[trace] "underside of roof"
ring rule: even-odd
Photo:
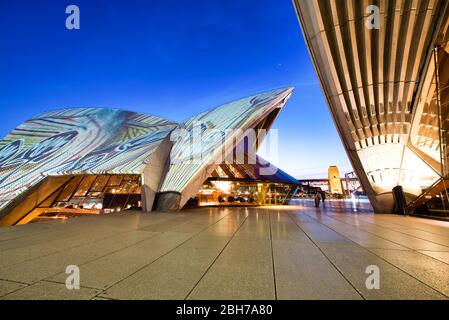
[[[17,197],[49,176],[65,176],[81,174],[142,174],[150,156],[177,125],[172,122],[155,117],[121,110],[103,109],[68,109],[45,114],[31,119],[18,127],[0,142],[0,210]]]
[[[408,197],[415,197],[438,178],[438,173],[416,151],[416,143],[410,143],[411,139],[419,140],[434,148],[438,148],[437,144],[432,144],[430,140],[416,137],[417,121],[431,122],[435,119],[421,117],[424,102],[423,93],[433,81],[434,71],[432,58],[437,39],[447,33],[447,1],[435,0],[293,0],[302,29],[333,118],[353,166],[376,211],[391,211],[393,204],[391,189],[398,185],[402,185]],[[429,135],[433,129],[422,125],[421,132]],[[371,24],[374,18],[378,21],[378,26]]]
[[[229,180],[241,180],[257,182],[272,182],[299,185],[301,183],[296,179],[257,155],[255,158],[249,159],[243,164],[228,164],[224,163],[219,165],[212,173],[210,179]]]

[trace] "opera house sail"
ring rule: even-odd
[[[180,138],[173,146],[171,163],[161,188],[162,193],[158,205],[160,209],[179,209],[195,194],[201,185],[212,173],[220,162],[216,159],[226,159],[235,152],[234,146],[244,137],[248,129],[261,130],[268,130],[291,94],[291,89],[286,90],[277,90],[250,97],[226,104],[210,111],[200,114],[189,119],[183,124],[187,134]],[[201,131],[207,132],[201,139],[188,143],[197,122],[202,125]],[[261,144],[264,137],[255,136],[256,149]],[[222,132],[230,132],[223,139]],[[211,162],[216,165],[210,166]],[[190,149],[188,153],[186,148]]]
[[[113,212],[141,206],[144,211],[159,210],[179,210],[193,197],[197,194],[202,185],[221,166],[220,155],[229,156],[222,152],[234,153],[236,144],[245,139],[245,132],[249,129],[261,129],[268,130],[292,92],[291,88],[270,91],[233,102],[203,113],[180,124],[153,116],[123,110],[91,108],[58,110],[37,116],[20,125],[0,141],[0,226],[28,223],[38,216],[56,212],[74,211],[80,213]],[[298,182],[287,175],[273,175],[278,182],[284,181],[290,186]],[[199,140],[191,139],[192,133],[198,126],[204,135]],[[214,135],[224,132],[231,132],[222,139],[214,139]],[[264,137],[256,137],[255,150],[259,147]]]
[[[448,155],[446,148],[448,117],[448,59],[449,55],[448,36],[449,25],[448,1],[436,0],[405,1],[401,0],[364,1],[356,0],[293,0],[297,15],[311,56],[335,124],[351,162],[376,212],[392,212],[394,208],[392,189],[398,186],[402,187],[409,210],[437,212],[437,205],[442,209],[448,206],[447,181],[448,176],[447,163]]]

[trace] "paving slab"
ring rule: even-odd
[[[131,231],[109,237],[99,241],[73,248],[71,248],[52,254],[12,265],[0,265],[0,278],[10,280],[24,282],[30,284],[48,277],[65,272],[67,266],[74,265],[79,266],[91,261],[95,260],[159,234],[150,232],[138,231]]]
[[[397,267],[364,248],[357,245],[346,245],[326,243],[327,244],[318,244],[324,253],[340,271],[362,295],[366,299],[376,300],[397,299],[401,300],[418,299],[445,299],[446,297],[436,290],[420,281]],[[376,266],[380,272],[380,289],[371,289],[367,288],[366,283],[368,277],[367,268],[370,266]],[[392,250],[397,254],[401,250]]]
[[[188,299],[198,300],[199,299],[215,299],[219,300],[228,299],[275,299],[276,296],[275,289],[271,247],[270,232],[268,216],[260,214],[259,216],[253,215],[249,215],[242,226],[216,261],[194,289],[188,297]]]
[[[297,222],[297,224],[309,237],[313,239],[314,242],[327,243],[334,243],[351,244],[351,241],[340,234],[336,232],[324,225],[316,222],[312,223],[308,222],[305,223],[301,222]]]
[[[374,213],[362,203],[327,201],[324,207],[314,208],[313,202],[300,200],[289,206],[204,208],[184,210],[177,213],[159,213],[126,212],[118,214],[80,217],[63,221],[49,221],[0,229],[0,298],[13,299],[286,299],[447,299],[449,295],[449,222]],[[79,265],[81,273],[81,291],[70,291],[65,288],[65,267],[70,264]],[[367,289],[367,266],[378,266],[380,273],[380,289]]]
[[[23,288],[12,293],[2,297],[1,299],[6,300],[87,300],[91,299],[101,292],[98,290],[83,288],[82,287],[78,290],[68,290],[64,284],[53,283],[47,282],[40,282]]]
[[[303,243],[299,244],[295,241],[278,240],[274,240],[273,243],[275,274],[276,280],[277,298],[283,300],[317,300],[344,299],[359,300],[363,298],[353,287],[350,282],[345,279],[315,245]]]
[[[193,234],[183,233],[176,233],[166,232],[127,248],[116,252],[91,262],[79,265],[81,276],[81,285],[90,288],[106,289],[118,282],[128,277],[146,266],[183,243],[194,235]],[[48,279],[65,284],[66,274],[59,274]]]
[[[152,300],[169,299],[181,300],[185,299],[217,257],[228,241],[225,237],[199,236],[176,249],[171,253],[158,260],[126,279],[113,286],[102,294],[103,297],[114,299],[150,299]]]
[[[22,288],[26,287],[26,284],[22,284],[20,283],[2,280],[0,280],[0,298],[8,294],[18,290]]]
[[[379,248],[399,250],[407,250],[407,248],[388,240],[384,239],[366,231],[354,228],[353,226],[337,221],[331,224],[325,223],[325,227],[326,226],[336,232],[348,239],[364,247],[369,248]]]
[[[410,249],[416,250],[437,251],[449,251],[449,247],[419,238],[400,232],[381,227],[374,224],[359,220],[356,222],[346,217],[345,220],[347,223],[357,227],[359,229],[373,234],[379,237]]]
[[[434,233],[413,228],[395,224],[387,220],[380,219],[376,219],[365,217],[360,217],[361,220],[365,221],[384,228],[415,237],[420,239],[429,241],[434,243],[439,244],[446,246],[449,246],[449,234],[443,235]]]
[[[235,219],[239,215],[232,215],[222,219],[197,235],[168,254],[129,277],[121,281],[104,292],[101,297],[116,299],[185,299],[207,271],[223,250],[244,220]]]
[[[387,261],[431,287],[437,290],[448,297],[449,297],[449,265],[421,253],[412,251],[398,251],[383,249],[373,249],[372,251]]]
[[[1,253],[0,266],[12,265],[59,252],[75,247],[97,241],[125,231],[118,231],[115,229],[100,227],[91,230],[90,232],[80,230],[79,234],[65,237],[58,237],[54,239],[51,234],[47,236],[46,240],[34,245],[29,245],[22,247],[2,251]]]
[[[418,251],[421,253],[427,255],[445,263],[449,265],[449,252],[444,252],[426,251]]]

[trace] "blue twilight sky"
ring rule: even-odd
[[[296,87],[294,94],[273,126],[279,130],[279,156],[275,164],[296,177],[312,177],[325,176],[329,165],[338,165],[343,173],[352,170],[330,116],[297,20],[291,0],[177,0],[167,1],[145,0],[26,0],[0,0],[0,137],[4,136],[17,125],[36,114],[64,107],[111,107],[143,112],[180,122],[197,113],[239,98],[273,88],[288,86]],[[71,4],[79,5],[81,15],[81,30],[67,30],[65,7]]]

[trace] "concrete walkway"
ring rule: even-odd
[[[373,215],[368,208],[348,202],[326,201],[326,208],[315,209],[310,201],[299,201],[296,206],[249,208],[208,208],[185,211],[181,213],[129,213],[113,216],[92,216],[76,218],[64,221],[45,222],[0,229],[0,299],[447,299],[449,295],[449,222],[391,215]],[[70,265],[77,265],[80,270],[80,290],[66,290],[66,267]],[[380,289],[367,289],[367,266],[377,266],[380,272]]]

